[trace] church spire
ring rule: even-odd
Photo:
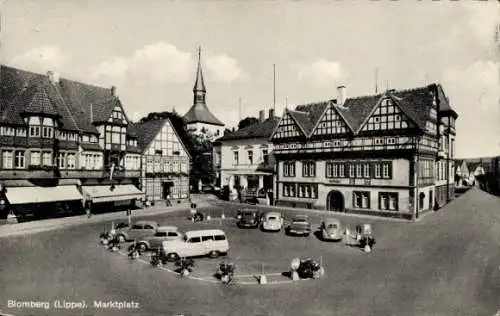
[[[198,50],[198,61],[196,79],[195,84],[193,90],[193,92],[197,93],[195,92],[206,92],[206,88],[205,88],[202,70],[201,63],[201,47],[199,47]]]

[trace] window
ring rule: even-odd
[[[283,196],[286,197],[295,197],[296,195],[296,187],[295,183],[283,183]]]
[[[133,229],[138,230],[142,230],[143,228],[143,226],[139,224],[135,224],[137,225],[134,225],[130,228]]]
[[[15,151],[15,168],[25,168],[25,151]]]
[[[383,145],[384,143],[383,139],[381,138],[375,138],[375,145]]]
[[[316,184],[307,184],[303,183],[305,184],[298,184],[298,197],[303,198],[309,198],[316,199],[318,195],[318,188]]]
[[[30,137],[39,137],[40,135],[40,126],[30,126]]]
[[[186,242],[191,243],[200,243],[201,241],[201,237],[193,237],[191,238]]]
[[[153,236],[158,237],[167,237],[167,232],[158,232]]]
[[[282,174],[286,177],[295,177],[295,162],[284,162],[283,164],[284,168],[284,173]]]
[[[3,168],[6,169],[12,169],[13,167],[13,151],[7,150],[9,151],[4,150],[2,153],[3,164]]]
[[[238,151],[234,151],[233,154],[233,164],[235,165],[239,165],[239,153]]]
[[[250,165],[253,165],[253,152],[254,151],[250,150],[248,152],[248,161]]]
[[[226,240],[226,236],[224,235],[215,235],[214,238],[216,241],[225,240]]]
[[[325,173],[326,178],[332,178],[333,176],[333,171],[334,163],[328,162],[327,161],[325,167],[326,171],[326,175]]]
[[[383,178],[390,178],[389,165],[388,163],[383,163],[382,166],[382,170]]]
[[[354,175],[355,168],[353,164],[349,164],[349,177],[354,178],[355,174]]]
[[[364,164],[363,167],[364,178],[370,178],[370,165],[368,164]]]
[[[377,164],[374,165],[375,171],[375,178],[381,178],[381,165],[377,163]]]
[[[263,159],[263,163],[267,165],[268,163],[269,165],[269,154],[267,149],[263,149],[262,151]]]
[[[58,162],[58,167],[62,169],[65,169],[66,167],[66,153],[59,153],[58,156],[57,160]]]
[[[40,152],[38,151],[32,151],[30,154],[31,161],[30,162],[31,165],[40,165]]]
[[[362,166],[363,168],[362,164],[356,164],[356,176],[357,178],[361,178],[363,177],[362,170]]]
[[[213,236],[209,235],[211,236],[202,236],[202,242],[208,241],[212,241],[214,240]]]
[[[52,138],[53,136],[53,127],[43,126],[42,133],[43,131],[42,136],[44,138]]]
[[[313,161],[306,161],[302,163],[302,176],[305,177],[315,177],[315,162]]]
[[[353,191],[353,207],[356,208],[362,208],[366,209],[370,208],[370,192],[366,191]]]
[[[382,210],[388,210],[397,211],[398,209],[398,193],[390,192],[380,192],[379,195],[379,209]]]
[[[76,163],[75,154],[71,153],[67,155],[67,168],[70,169],[75,169],[76,165]]]
[[[24,128],[17,128],[16,131],[16,136],[21,137],[25,137],[27,133],[26,134],[26,129]]]
[[[15,129],[11,127],[2,127],[1,130],[3,136],[14,136],[15,134]]]
[[[344,164],[340,164],[339,167],[339,177],[345,177],[345,173],[344,170],[345,166]]]
[[[395,144],[395,138],[391,137],[387,139],[387,144]]]
[[[68,140],[71,141],[76,141],[77,139],[77,134],[75,133],[69,133],[68,136]]]

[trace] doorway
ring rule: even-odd
[[[344,212],[345,210],[345,203],[343,194],[339,191],[335,190],[330,192],[329,192],[327,196],[327,208],[329,211],[338,212]]]
[[[167,182],[162,182],[162,199],[166,200],[169,196],[172,198],[172,189],[174,185],[173,181],[165,181]]]

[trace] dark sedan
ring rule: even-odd
[[[294,217],[293,218],[290,224],[286,229],[286,233],[292,235],[296,235],[309,236],[311,232],[311,224],[307,216],[305,215],[298,215]]]
[[[237,226],[241,228],[256,228],[258,227],[260,223],[261,215],[259,211],[255,210],[242,210],[238,212],[238,219]]]

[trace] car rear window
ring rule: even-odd
[[[153,225],[147,224],[145,226],[144,224],[144,229],[155,229],[155,227],[151,226]]]
[[[130,228],[133,229],[143,229],[143,226],[141,225],[134,225]]]
[[[176,232],[168,232],[168,236],[170,237],[174,237],[178,236],[178,233]]]
[[[216,241],[225,240],[226,240],[226,236],[224,235],[215,235],[214,238]]]

